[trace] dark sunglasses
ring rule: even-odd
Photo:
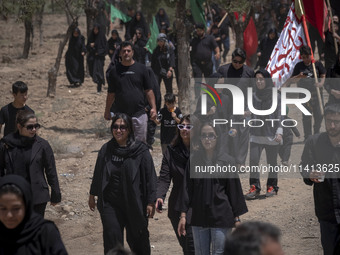
[[[117,124],[113,125],[112,129],[115,130],[121,129],[119,130],[123,131],[126,131],[127,130],[127,126],[125,125],[115,125]]]
[[[235,60],[232,60],[233,63],[238,64],[243,64],[244,62],[245,61],[240,61],[233,59]]]
[[[35,124],[30,124],[26,126],[24,126],[26,129],[32,131],[30,130],[36,129],[36,130],[40,128],[41,126],[41,125],[37,123]]]
[[[212,132],[208,133],[202,133],[201,135],[201,139],[203,140],[205,139],[210,140],[214,140],[218,137],[213,133]]]
[[[188,124],[186,125],[182,124],[178,124],[177,126],[179,130],[184,130],[182,129],[191,130],[193,127],[193,125]]]

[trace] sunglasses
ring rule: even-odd
[[[201,139],[203,140],[205,139],[210,140],[214,140],[218,137],[213,133],[212,132],[208,133],[202,133],[201,135]]]
[[[125,125],[115,125],[117,124],[113,125],[112,129],[114,130],[118,130],[119,129],[124,132],[125,131],[127,130],[127,126]]]
[[[185,130],[183,129],[190,130],[193,128],[193,125],[188,124],[186,125],[182,124],[178,124],[177,126],[179,130]]]
[[[30,124],[26,126],[24,126],[26,129],[32,131],[33,129],[37,129],[36,130],[40,128],[41,126],[41,125],[37,123],[35,124]]]
[[[238,64],[243,64],[244,62],[245,61],[240,61],[233,59],[235,60],[232,60],[233,63]]]

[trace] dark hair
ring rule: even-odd
[[[176,128],[176,134],[174,138],[171,143],[171,147],[172,145],[173,147],[178,145],[178,144],[182,142],[182,139],[179,132],[178,128]],[[184,115],[180,120],[179,124],[181,124],[185,121],[189,121],[187,122],[191,123],[190,118],[190,114],[186,114],[188,115]]]
[[[128,146],[132,144],[135,140],[133,128],[132,119],[131,117],[124,113],[117,113],[112,119],[110,130],[112,134],[113,127],[115,123],[118,119],[122,119],[125,123],[127,127],[128,132],[129,132],[127,144]]]
[[[18,92],[23,93],[27,92],[28,90],[27,84],[22,81],[16,81],[16,82],[12,84],[12,92],[13,94],[17,94]]]
[[[34,119],[34,118],[38,120],[36,116],[33,111],[29,110],[20,110],[17,112],[16,119],[16,123],[21,125],[23,128],[25,124],[26,124],[29,119]]]
[[[23,193],[19,187],[18,187],[14,184],[7,184],[3,186],[0,189],[0,197],[5,194],[11,193],[16,195],[24,200],[25,200],[23,194]]]
[[[245,255],[243,254],[252,255],[261,255],[262,246],[266,244],[268,238],[278,242],[281,235],[280,229],[270,223],[260,222],[245,222],[240,225],[233,231],[231,235],[227,236],[225,243],[225,247],[224,254],[233,255]]]
[[[164,101],[167,103],[175,103],[176,99],[175,95],[171,93],[166,93],[164,96]]]
[[[305,45],[304,45],[298,50],[300,51],[300,55],[311,55],[311,48],[309,46]]]
[[[232,59],[233,59],[237,56],[242,58],[243,61],[245,61],[246,57],[246,53],[243,49],[239,48],[237,48],[233,51],[232,55]]]
[[[326,116],[328,114],[340,114],[340,104],[338,103],[332,103],[334,104],[330,104],[325,107],[324,112],[324,116]]]
[[[120,48],[121,50],[126,47],[130,46],[133,51],[133,44],[132,43],[128,41],[125,41],[121,43],[121,47]]]
[[[119,36],[118,31],[116,30],[112,30],[111,33],[111,35],[116,34],[118,38]]]
[[[218,26],[214,24],[211,28],[212,30],[215,29],[219,29],[219,27]]]
[[[200,29],[205,30],[205,25],[202,23],[197,23],[195,26],[196,29]]]

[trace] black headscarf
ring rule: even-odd
[[[87,49],[88,47],[89,52],[95,55],[96,52],[98,55],[99,56],[105,56],[107,53],[107,42],[105,34],[101,29],[101,26],[98,24],[94,24],[94,26],[88,40]],[[90,46],[90,43],[95,43],[95,47],[93,50]],[[94,32],[94,28],[98,28],[98,32],[96,35]]]
[[[21,223],[14,229],[7,229],[5,225],[0,222],[0,247],[4,249],[6,253],[11,252],[11,254],[26,254],[26,246],[33,241],[40,230],[42,225],[49,221],[46,221],[39,215],[33,211],[33,203],[31,189],[29,184],[23,177],[16,175],[8,175],[0,178],[0,188],[8,184],[13,184],[21,190],[23,194],[23,198],[25,205],[25,216]]]
[[[67,54],[71,51],[74,55],[80,55],[83,50],[83,43],[82,39],[81,32],[78,27],[76,28],[75,28],[72,34],[70,37],[68,49],[66,54]],[[73,34],[75,32],[79,33],[78,34],[78,36],[76,38]]]
[[[132,39],[135,33],[137,28],[142,28],[144,33],[144,36],[147,37],[148,37],[149,29],[143,14],[141,11],[137,11],[135,15],[131,21],[131,23],[129,26],[130,39],[131,37]],[[137,20],[137,15],[139,15],[141,16],[140,20]]]
[[[155,16],[156,22],[158,26],[158,27],[160,31],[163,25],[162,24],[163,21],[165,23],[165,27],[167,28],[170,26],[170,22],[167,14],[164,9],[165,8],[160,8]],[[163,15],[160,15],[160,11],[162,10],[163,11]]]
[[[265,88],[260,90],[257,87],[255,83],[255,93],[258,98],[262,100],[267,100],[271,98],[272,96],[272,89],[274,86],[270,75],[269,72],[263,69],[261,69],[256,72],[254,77],[256,77],[257,74],[262,74],[265,79],[266,88],[265,86]]]

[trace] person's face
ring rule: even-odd
[[[199,28],[198,29],[197,27],[196,32],[199,37],[202,37],[204,34],[204,30]]]
[[[26,92],[22,93],[21,92],[13,93],[14,101],[17,103],[24,105],[26,103],[28,96],[27,90]]]
[[[116,40],[117,38],[117,34],[113,33],[111,36],[113,40]]]
[[[327,114],[325,117],[325,124],[326,130],[327,132],[330,137],[336,137],[340,135],[340,114]]]
[[[78,37],[79,35],[80,34],[76,31],[74,31],[73,34],[74,37]]]
[[[339,20],[338,16],[333,16],[333,21],[335,22],[339,22]]]
[[[133,59],[133,51],[131,46],[127,46],[121,49],[121,56],[123,60],[123,61],[128,62],[132,61]]]
[[[136,31],[136,34],[137,38],[141,38],[142,35],[140,31]]]
[[[141,18],[141,15],[140,14],[136,14],[136,19],[138,22]]]
[[[165,43],[163,40],[158,40],[157,43],[159,47],[163,47]]]
[[[0,220],[4,225],[7,229],[14,229],[21,223],[25,216],[25,205],[23,199],[17,195],[12,193],[5,193],[7,194],[3,194],[0,198]]]
[[[190,124],[190,122],[186,120],[185,120],[179,125],[183,125],[179,127],[184,127],[181,129],[179,129],[179,132],[181,137],[183,141],[187,141],[190,140],[190,131],[192,127]]]
[[[217,140],[217,136],[215,131],[212,126],[206,125],[201,129],[200,137],[201,135],[201,141],[204,148],[207,151],[213,150],[216,146]]]
[[[256,74],[256,85],[259,90],[261,90],[265,88],[266,86],[264,77],[261,73],[257,73],[259,74]]]
[[[117,119],[114,124],[112,130],[113,136],[119,145],[124,146],[126,145],[128,139],[129,133],[127,126],[124,120],[122,119]]]
[[[164,15],[164,11],[163,10],[159,10],[159,15],[162,16]]]
[[[303,54],[302,56],[301,54],[301,57],[305,65],[307,66],[311,64],[311,55],[307,55]]]
[[[37,119],[35,118],[31,118],[26,122],[24,126],[22,126],[19,124],[17,124],[18,129],[21,136],[30,137],[34,137],[36,135],[37,131],[40,127],[41,126],[37,123]]]
[[[93,30],[94,34],[98,34],[99,32],[99,28],[98,27],[94,27]]]
[[[173,112],[175,107],[175,102],[169,103],[170,102],[165,102],[166,108],[167,106],[168,111]]]
[[[243,67],[244,61],[240,56],[235,56],[232,60],[232,66],[237,70]]]
[[[284,255],[284,253],[281,246],[280,242],[276,241],[272,239],[271,239],[266,242],[266,243],[262,245],[261,254],[262,255]]]
[[[217,34],[218,33],[218,29],[214,28],[212,31],[213,34]]]
[[[269,39],[271,39],[271,40],[275,38],[275,33],[269,33]]]

